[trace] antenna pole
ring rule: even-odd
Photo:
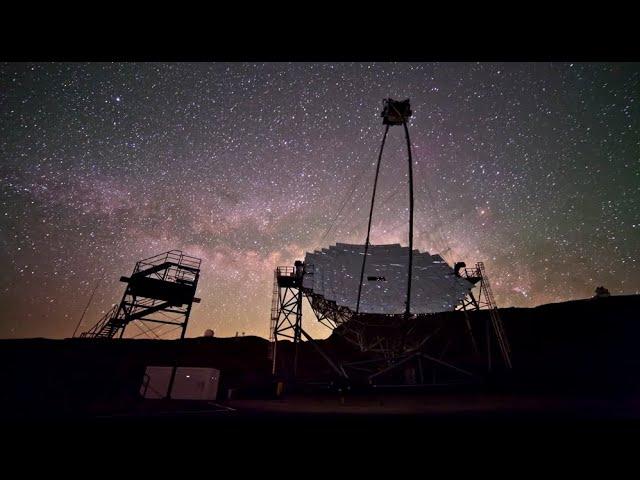
[[[72,338],[75,338],[77,332],[88,309],[94,296],[95,292],[96,292],[99,285],[104,277],[104,272],[103,275],[97,282],[94,288],[84,309],[82,313],[78,323],[72,335]]]
[[[409,219],[409,266],[408,271],[407,292],[405,316],[407,319],[410,314],[411,288],[412,282],[412,272],[413,250],[413,227],[414,205],[413,180],[412,155],[410,138],[406,120],[406,118],[403,123],[406,139],[408,155],[409,171],[409,194],[410,198]]]
[[[363,259],[359,285],[356,309],[356,316],[359,312],[361,293],[368,250],[370,242],[370,235],[375,198],[381,162],[382,155],[387,135],[390,126],[387,124],[385,129],[379,153],[377,164],[372,196],[371,204],[368,223],[367,235],[365,243],[364,255]]]
[[[381,114],[383,118],[383,124],[386,126],[378,158],[375,177],[370,211],[369,216],[368,227],[363,259],[355,314],[358,315],[359,311],[364,273],[370,240],[370,234],[375,197],[383,149],[388,131],[390,125],[404,125],[408,155],[409,177],[409,195],[410,199],[409,220],[409,261],[406,306],[405,311],[405,320],[409,318],[410,312],[411,289],[412,277],[413,255],[413,224],[414,204],[413,181],[413,171],[411,145],[407,123],[407,120],[412,114],[409,103],[409,99],[399,102],[388,98],[383,101],[384,108]]]

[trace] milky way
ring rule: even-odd
[[[410,98],[414,112],[410,127],[415,159],[416,248],[443,253],[447,261],[485,262],[500,306],[528,306],[591,296],[596,286],[604,285],[614,294],[639,293],[638,257],[640,253],[640,64],[332,64],[5,64],[0,67],[0,256],[0,337],[70,336],[97,281],[103,279],[83,323],[86,328],[123,295],[119,276],[129,274],[137,260],[174,248],[203,258],[203,272],[188,334],[193,337],[212,327],[219,336],[247,333],[267,336],[273,268],[303,258],[304,252],[339,242],[363,243],[376,157],[383,131],[379,114],[383,97]],[[372,243],[407,243],[407,169],[402,130],[395,127],[387,141],[372,232]],[[320,327],[309,329],[318,336],[328,334]]]

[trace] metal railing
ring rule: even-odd
[[[186,255],[180,250],[173,250],[160,254],[138,261],[135,268],[134,273],[146,269],[146,268],[160,265],[164,263],[173,263],[180,267],[184,267],[199,270],[201,265],[201,259],[192,256]]]
[[[481,278],[483,275],[481,270],[479,266],[475,266],[477,267],[469,268],[464,268],[464,276],[467,278]]]
[[[90,337],[94,337],[99,335],[105,327],[117,314],[119,307],[120,306],[116,304],[90,329],[88,331],[81,333],[80,338]]]
[[[281,266],[277,267],[276,272],[277,276],[294,276],[295,272],[295,268],[290,266]]]
[[[200,269],[201,259],[192,256],[186,255],[181,251],[177,250],[173,250],[138,261],[134,269],[133,275],[142,274],[150,270],[158,277],[165,281],[180,283],[193,283]],[[159,272],[153,272],[153,268]]]

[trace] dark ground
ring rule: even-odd
[[[0,419],[6,427],[26,428],[44,425],[86,428],[113,426],[120,428],[146,426],[183,427],[206,431],[212,427],[226,435],[253,430],[277,435],[304,429],[323,433],[341,429],[362,431],[431,432],[447,436],[463,430],[469,435],[480,435],[487,429],[508,434],[545,431],[549,425],[563,425],[569,431],[591,433],[598,429],[635,429],[640,418],[640,296],[622,296],[546,305],[531,309],[502,309],[501,314],[512,346],[514,369],[510,377],[494,384],[451,389],[423,390],[419,389],[358,391],[343,395],[329,391],[297,392],[289,389],[282,398],[274,398],[266,340],[256,337],[193,339],[178,341],[73,339],[59,340],[33,339],[0,341]],[[141,401],[138,392],[146,365],[171,365],[173,361],[183,366],[216,367],[222,372],[218,403]],[[303,373],[317,372],[320,378],[331,371],[307,344],[300,355]],[[322,344],[332,353],[347,347],[333,337]]]

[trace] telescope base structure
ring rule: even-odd
[[[296,267],[280,267],[275,270],[271,321],[270,354],[273,364],[273,374],[297,379],[299,346],[303,338],[311,343],[327,362],[338,379],[354,384],[398,386],[402,385],[425,386],[476,383],[498,366],[511,368],[510,350],[483,265],[479,262],[474,269],[466,269],[460,273],[476,285],[477,295],[471,294],[453,311],[434,314],[406,315],[357,314],[302,287],[302,270],[299,263]],[[302,303],[306,298],[318,321],[354,346],[353,354],[337,359],[332,357],[335,353],[318,345],[303,329]],[[287,339],[293,342],[293,349],[287,358],[278,358],[278,340]],[[479,315],[470,312],[484,310]]]

